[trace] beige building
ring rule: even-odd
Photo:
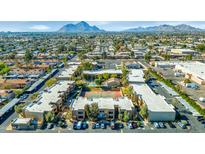
[[[115,99],[111,98],[95,98],[89,99],[85,97],[78,97],[80,98],[76,99],[72,107],[73,111],[73,115],[79,120],[83,120],[85,117],[85,113],[84,108],[86,104],[90,105],[93,103],[97,103],[99,108],[99,113],[104,113],[106,114],[108,119],[114,119],[117,113],[118,112],[124,113],[125,110],[131,114],[132,114],[134,110],[134,107],[132,101],[127,98],[128,97],[123,97]]]
[[[188,62],[180,63],[175,66],[175,70],[178,71],[180,71],[184,73],[185,74],[185,78],[191,79],[193,81],[201,85],[205,85],[205,64],[200,62],[196,62],[198,61],[194,62]]]
[[[193,55],[197,54],[197,51],[192,50],[188,49],[171,49],[171,53],[174,54],[184,54],[182,55],[187,54],[189,54]]]
[[[68,94],[73,90],[74,86],[74,82],[72,81],[58,81],[56,84],[49,88],[44,90],[42,94],[38,96],[38,97],[34,102],[29,105],[24,109],[25,115],[25,117],[35,119],[37,119],[40,123],[43,122],[44,113],[47,112],[51,111],[56,112],[60,110],[64,103],[67,99]]]

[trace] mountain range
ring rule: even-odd
[[[86,22],[82,21],[76,24],[69,24],[65,25],[57,31],[60,32],[65,32],[76,33],[80,32],[83,33],[98,32],[104,32],[104,30],[102,30],[95,26],[91,26]]]
[[[176,26],[164,24],[164,25],[155,26],[145,27],[140,27],[123,30],[122,32],[176,32],[180,33],[187,32],[205,32],[205,30],[203,29],[198,28],[190,26],[190,25],[183,24],[177,25]],[[96,26],[90,26],[87,22],[83,21],[80,22],[76,24],[69,24],[65,25],[57,31],[60,32],[77,33],[84,33],[101,32],[106,32],[105,30],[101,29]]]
[[[143,27],[133,28],[125,30],[123,31],[128,32],[200,32],[205,31],[205,30],[193,27],[189,25],[184,24],[176,25],[177,26],[167,25],[166,24],[162,25],[149,27]]]

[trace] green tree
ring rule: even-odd
[[[37,92],[35,92],[31,97],[32,100],[34,100],[38,97],[39,93]]]
[[[64,65],[67,66],[68,57],[66,56],[64,56],[63,61]]]
[[[70,108],[66,113],[64,117],[65,119],[72,120],[73,116],[72,111]]]
[[[111,74],[111,78],[117,78],[117,74]]]
[[[0,62],[0,75],[3,75],[9,72],[10,70],[10,69],[4,62]]]
[[[118,120],[123,121],[123,115],[124,114],[120,113],[118,115]]]
[[[151,52],[147,52],[146,54],[145,52],[144,58],[147,62],[148,61],[151,59]]]
[[[199,44],[196,46],[196,50],[200,52],[205,52],[205,44]]]
[[[67,50],[66,46],[64,45],[60,45],[58,48],[58,52],[61,53]]]
[[[128,112],[126,111],[125,111],[123,116],[123,120],[124,122],[128,122],[130,120],[130,116]]]
[[[108,73],[104,73],[103,76],[104,79],[107,80],[109,79],[110,75]]]
[[[20,105],[15,105],[14,109],[16,113],[20,114],[21,116],[23,112],[23,108],[26,106],[23,104],[18,104]]]
[[[144,119],[146,119],[148,118],[148,109],[146,104],[145,103],[142,107],[141,105],[140,114]]]
[[[57,82],[57,79],[56,78],[52,78],[50,79],[47,81],[46,81],[45,85],[48,87],[50,87]]]
[[[27,65],[31,60],[32,60],[33,56],[32,52],[30,50],[26,50],[24,59]]]
[[[190,54],[185,56],[185,60],[192,60],[192,57],[194,57]]]
[[[98,85],[101,85],[102,81],[102,79],[95,79],[95,83]]]
[[[85,116],[86,118],[90,119],[90,106],[91,105],[87,104],[84,106]]]
[[[185,85],[187,83],[191,83],[190,79],[184,79],[183,83],[184,81]]]
[[[49,111],[50,112],[45,113],[45,119],[47,123],[53,122],[54,118],[55,118],[55,114],[53,112]]]
[[[99,108],[97,103],[92,103],[90,107],[90,116],[93,121],[96,121],[97,119],[97,117],[99,113]]]

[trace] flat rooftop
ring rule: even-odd
[[[66,67],[58,76],[58,78],[68,78],[72,77],[73,73],[77,70],[78,66],[79,65],[69,65],[67,69]]]
[[[83,74],[94,75],[103,74],[107,73],[108,74],[122,74],[122,71],[118,69],[117,70],[113,69],[104,69],[106,70],[101,70],[87,71],[83,71]]]
[[[30,123],[31,119],[32,118],[18,118],[14,120],[13,123],[14,124],[26,124]]]
[[[129,71],[128,77],[128,81],[133,83],[134,82],[145,82],[145,81],[144,77],[143,79],[144,75],[143,69],[129,69],[130,73]]]
[[[147,84],[141,83],[142,84],[138,83],[140,84],[130,84],[132,85],[135,92],[139,95],[140,95],[143,100],[144,100],[148,107],[148,111],[149,110],[153,112],[175,112],[173,108],[165,101],[164,97],[160,95],[156,95],[150,88]]]
[[[175,66],[176,69],[181,69],[183,73],[187,73],[192,74],[197,77],[202,79],[205,80],[205,64],[197,61],[193,62],[190,62],[180,63]]]
[[[118,105],[120,109],[127,110],[131,111],[134,106],[133,105],[132,101],[130,100],[126,97],[121,97],[116,99],[110,98],[95,98],[89,99],[85,97],[81,97],[77,98],[74,102],[73,107],[72,105],[73,110],[77,110],[81,109],[83,110],[85,105],[87,104],[91,105],[93,103],[97,103],[99,107],[99,109],[114,109],[114,106],[117,105]]]
[[[66,80],[64,81],[60,81],[56,84],[50,88],[46,91],[45,91],[39,96],[37,101],[36,103],[32,103],[25,108],[26,111],[33,112],[42,112],[40,113],[47,111],[52,111],[53,107],[52,109],[53,104],[59,103],[58,102],[60,99],[61,101],[60,95],[66,92],[71,85],[70,83],[73,83],[70,81],[66,81]]]

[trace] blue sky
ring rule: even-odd
[[[182,24],[186,24],[199,28],[205,29],[205,21],[86,21],[91,25],[95,25],[102,29],[109,31],[119,31],[131,28],[140,27],[138,26],[144,27],[160,25],[164,24],[175,25]],[[4,31],[21,32],[43,32],[56,31],[62,27],[63,25],[71,23],[76,23],[79,21],[0,21],[0,31]]]

